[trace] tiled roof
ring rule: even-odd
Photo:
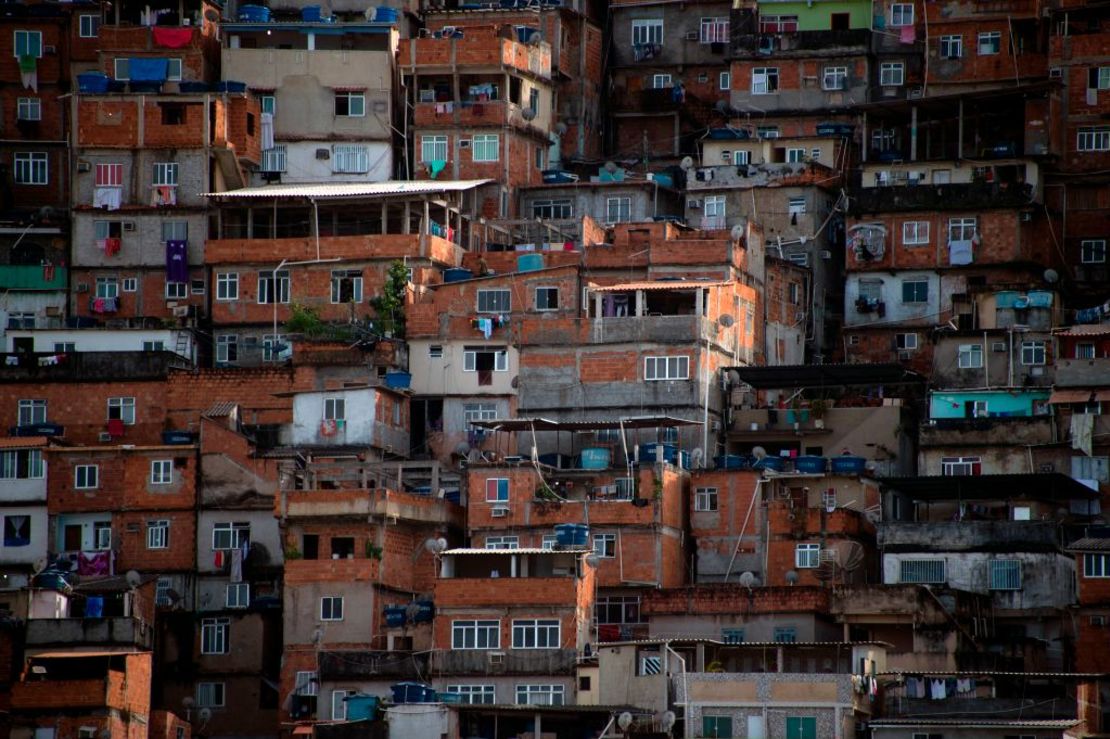
[[[1072,550],[1103,550],[1110,551],[1110,538],[1089,537],[1085,537],[1071,543],[1065,549]]]
[[[48,442],[48,437],[44,436],[31,436],[29,437],[4,437],[0,438],[0,449],[34,448],[47,446]]]

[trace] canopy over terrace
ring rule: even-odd
[[[638,450],[641,445],[664,444],[669,447],[664,456],[669,460],[676,457],[677,442],[670,443],[667,430],[681,427],[702,425],[701,421],[678,418],[664,415],[648,415],[608,419],[561,421],[539,417],[533,418],[498,419],[470,421],[470,425],[479,432],[495,433],[495,457],[510,462],[530,458],[533,446],[537,451],[536,462],[552,467],[567,470],[587,468],[582,462],[582,451],[603,449],[608,451],[613,464],[620,461],[622,466],[630,466],[638,460]],[[501,448],[509,448],[508,439],[501,436],[513,433],[523,434],[517,440],[518,455],[500,455]],[[569,438],[569,446],[563,444],[563,431]],[[544,453],[552,448],[556,451]]]
[[[480,189],[494,181],[487,179],[450,181],[400,181],[322,184],[277,184],[204,194],[217,206],[215,232],[209,237],[219,239],[267,239],[392,234],[432,234],[465,246],[469,245],[477,215]]]

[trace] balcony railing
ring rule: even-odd
[[[153,641],[153,632],[151,626],[140,619],[124,617],[88,619],[76,618],[52,619],[31,619],[27,621],[25,638],[28,645],[72,644],[77,643],[88,644],[136,646],[145,649],[151,649]]]
[[[735,34],[732,39],[733,56],[742,58],[749,57],[762,57],[809,56],[819,52],[822,56],[841,55],[853,53],[862,54],[867,52],[871,33],[869,29],[852,29],[848,30],[833,30],[801,31],[789,33],[765,34]]]
[[[877,524],[877,543],[880,548],[897,551],[956,551],[1008,545],[1019,546],[1021,551],[1053,550],[1061,544],[1058,525],[1053,521],[933,521],[927,522],[893,522]]]
[[[20,682],[12,685],[10,699],[12,708],[18,710],[67,710],[77,708],[109,708],[120,709],[125,708],[123,697],[124,673],[110,670],[106,678],[77,680],[49,680]]]
[[[503,651],[491,650],[443,650],[435,652],[432,659],[433,670],[449,674],[516,675],[528,674],[545,675],[572,674],[577,662],[577,654],[575,650],[566,649],[546,650],[525,650],[519,651],[508,649]]]
[[[921,210],[949,210],[955,208],[966,210],[985,208],[1019,208],[1029,205],[1033,196],[1033,187],[1029,184],[1004,188],[997,184],[981,183],[966,183],[942,185],[923,185],[858,188],[852,190],[851,205],[852,211],[857,214]]]

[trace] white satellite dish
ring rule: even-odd
[[[141,575],[135,570],[128,570],[125,575],[125,580],[130,588],[137,588],[142,582]]]
[[[752,455],[758,460],[763,459],[767,457],[767,453],[765,449],[761,446],[755,446],[752,450]]]
[[[745,571],[740,575],[739,582],[741,585],[747,588],[752,588],[757,582],[755,575],[750,571]]]
[[[210,720],[212,715],[212,708],[204,707],[198,711],[198,716],[202,722],[206,722]]]
[[[531,121],[535,119],[537,114],[536,109],[530,107],[524,109],[521,113],[522,118],[526,121]]]
[[[664,732],[669,732],[676,722],[676,714],[672,711],[668,710],[663,713],[660,719],[660,725]]]
[[[594,568],[598,567],[600,563],[600,556],[595,553],[589,553],[585,558],[585,562],[590,566]]]
[[[745,229],[743,225],[737,224],[731,230],[730,234],[732,239],[739,240],[743,238],[745,233]]]
[[[181,701],[182,707],[188,710],[192,709],[195,705],[195,699],[191,696],[184,696]]]
[[[1059,279],[1059,275],[1056,270],[1052,269],[1046,269],[1043,276],[1045,281],[1049,283],[1056,283]]]
[[[681,161],[680,166],[682,170],[688,170],[693,169],[694,165],[693,159],[689,156],[685,156]]]
[[[691,468],[699,468],[704,458],[704,452],[702,448],[699,447],[692,450],[690,457],[690,464]]]
[[[785,574],[785,578],[786,582],[790,585],[794,585],[798,582],[799,576],[798,572],[792,569],[793,570],[788,570]]]
[[[604,165],[605,171],[611,174],[616,172],[618,168],[614,161],[607,161]]]
[[[446,540],[442,538],[430,538],[425,541],[425,549],[429,552],[435,554],[439,554],[446,550],[447,546]]]
[[[565,122],[560,121],[556,124],[555,128],[555,132],[560,135],[566,134],[568,127]]]
[[[623,731],[627,731],[633,722],[633,717],[631,713],[626,711],[620,714],[617,719],[617,726]]]

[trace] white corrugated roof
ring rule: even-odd
[[[532,548],[519,548],[515,549],[499,548],[463,548],[447,550],[441,553],[445,555],[483,555],[530,554],[587,554],[593,551],[590,547],[581,548],[554,549]]]
[[[244,188],[222,192],[204,193],[204,197],[223,198],[242,198],[287,199],[300,198],[337,199],[363,197],[381,197],[395,195],[416,195],[469,190],[494,181],[489,179],[471,180],[443,180],[399,181],[322,184],[311,183],[301,184],[278,184]]]

